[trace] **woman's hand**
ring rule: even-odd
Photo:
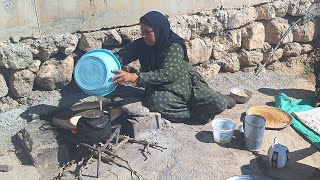
[[[315,107],[320,107],[320,102],[318,100],[317,102],[316,100],[314,108]]]
[[[129,82],[136,83],[138,78],[138,75],[135,73],[131,73],[121,70],[112,70],[112,72],[116,73],[116,75],[111,78],[115,79],[116,80],[112,83],[114,84],[118,84],[124,82]]]

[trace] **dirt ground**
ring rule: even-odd
[[[174,124],[169,123],[160,129],[147,132],[142,136],[168,148],[162,151],[150,148],[151,155],[145,155],[143,152],[143,146],[136,144],[128,144],[118,152],[120,156],[129,161],[131,167],[139,173],[146,179],[173,180],[192,180],[196,179],[201,180],[207,179],[224,180],[237,175],[260,175],[262,179],[291,180],[320,180],[320,152],[312,146],[291,127],[280,130],[266,130],[263,145],[259,155],[255,155],[245,149],[243,137],[239,130],[235,130],[233,140],[229,143],[225,145],[220,145],[214,142],[210,123],[203,125]],[[224,94],[228,94],[228,90],[233,86],[243,87],[253,92],[253,97],[246,104],[238,104],[234,107],[225,111],[215,118],[225,117],[229,118],[236,122],[238,128],[242,124],[240,120],[246,110],[251,107],[259,105],[272,105],[274,101],[274,95],[276,95],[281,91],[294,98],[305,98],[312,97],[314,86],[314,78],[312,74],[305,75],[285,74],[278,72],[261,73],[258,77],[240,72],[232,74],[221,74],[209,81],[211,86]],[[13,151],[0,153],[0,162],[6,164],[13,166],[13,170],[6,172],[0,172],[0,179],[38,179],[39,175],[35,168],[28,165],[24,165],[15,155]],[[277,137],[279,141],[287,146],[290,152],[290,159],[286,168],[280,169],[271,168],[268,164],[266,155],[269,147],[273,142],[273,137]],[[123,167],[102,163],[101,169],[100,179],[138,179],[132,177],[129,171]],[[94,160],[83,172],[83,179],[95,179],[96,163]],[[70,173],[67,179],[74,179],[74,175]],[[124,165],[125,163],[118,162]]]

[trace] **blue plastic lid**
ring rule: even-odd
[[[96,49],[98,50],[93,50],[88,52],[81,57],[76,64],[74,72],[74,77],[77,84],[83,91],[89,95],[99,96],[103,96],[108,94],[112,92],[116,88],[117,84],[112,84],[113,81],[112,76],[114,76],[114,72],[110,72],[115,69],[120,70],[121,66],[117,58],[111,53],[106,50],[100,49]]]

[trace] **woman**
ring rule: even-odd
[[[123,66],[139,58],[141,66],[141,73],[131,73],[121,70],[114,70],[113,72],[117,73],[113,78],[115,79],[114,83],[130,82],[137,83],[137,85],[145,87],[145,105],[152,111],[159,112],[165,118],[173,122],[182,122],[188,119],[198,119],[207,122],[215,116],[225,110],[227,106],[226,101],[223,95],[211,89],[201,76],[195,71],[188,61],[187,52],[183,39],[176,34],[170,29],[170,25],[168,20],[161,12],[151,11],[140,18],[140,23],[142,38],[131,42],[115,54]]]

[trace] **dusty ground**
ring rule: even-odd
[[[223,180],[236,175],[259,175],[269,179],[293,179],[313,180],[320,179],[320,153],[290,127],[284,129],[279,131],[275,130],[266,130],[263,146],[259,156],[254,155],[245,149],[241,133],[237,130],[234,134],[234,138],[231,143],[222,146],[214,142],[211,130],[211,124],[202,125],[170,124],[158,130],[148,132],[143,137],[158,142],[159,144],[168,148],[162,152],[151,148],[151,155],[147,155],[147,160],[141,150],[143,147],[136,144],[127,146],[119,151],[119,155],[125,159],[129,160],[131,167],[141,174],[145,179],[174,179],[197,180],[208,179]],[[306,97],[312,97],[312,92],[314,85],[313,75],[290,75],[286,72],[285,76],[275,72],[268,72],[257,77],[249,73],[221,74],[209,81],[211,86],[215,89],[227,94],[230,87],[239,86],[251,90],[254,94],[251,100],[245,104],[237,104],[234,108],[227,110],[215,118],[224,117],[230,118],[236,122],[238,127],[241,124],[240,120],[242,115],[248,108],[258,105],[271,105],[274,100],[274,95],[281,91],[287,93],[289,96],[297,98]],[[39,175],[33,166],[24,165],[11,151],[0,154],[0,162],[6,164],[13,166],[13,170],[6,173],[0,173],[0,179],[38,179]],[[287,146],[290,152],[290,159],[287,167],[283,169],[273,169],[268,166],[266,159],[267,150],[272,143],[275,136],[279,141]],[[114,166],[115,165],[101,164],[101,175],[99,179],[131,179],[129,171],[124,168]],[[94,179],[96,164],[94,161],[84,172],[83,179]],[[68,179],[74,179],[73,175],[69,174]]]

